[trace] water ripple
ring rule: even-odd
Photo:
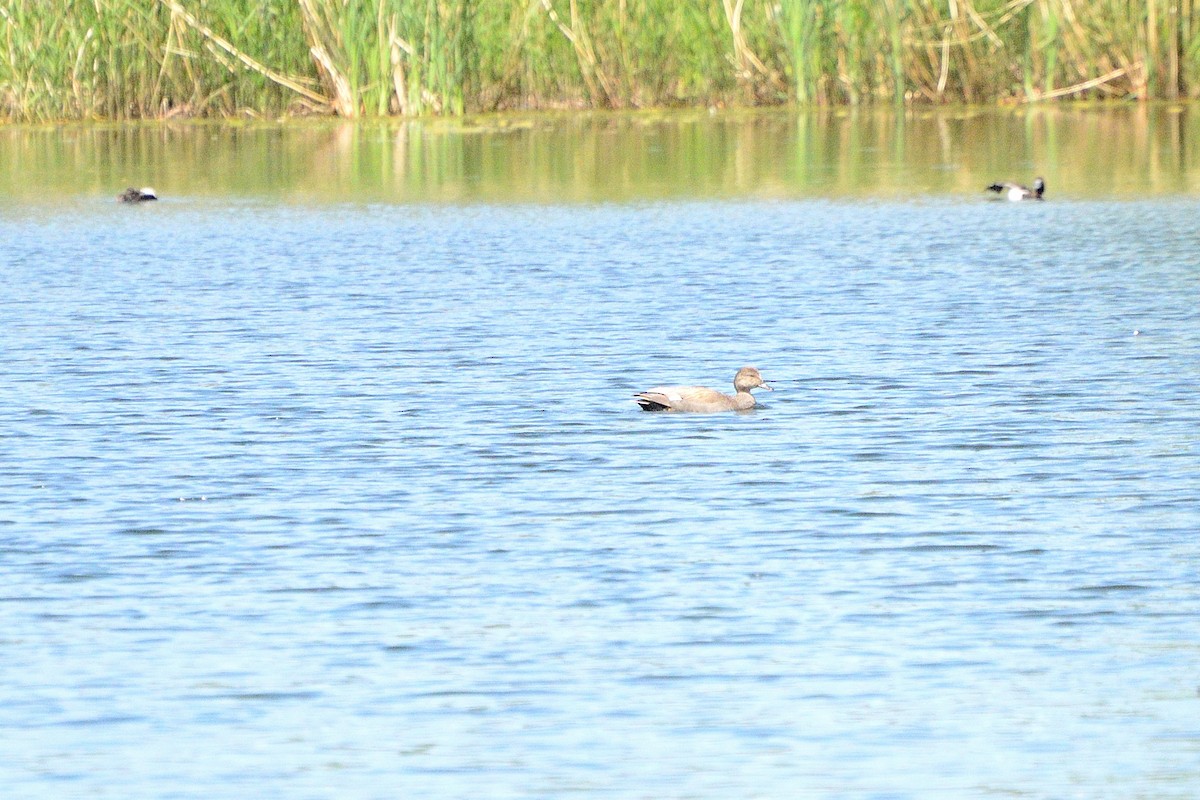
[[[1018,210],[981,203],[692,202],[581,206],[214,205],[181,197],[150,214],[124,215],[106,205],[46,220],[0,217],[7,269],[0,272],[4,453],[0,463],[1,723],[22,733],[0,746],[0,782],[15,796],[153,796],[342,795],[715,797],[984,795],[1185,797],[1196,783],[1197,507],[1200,329],[1194,305],[1195,202],[1062,202]],[[641,414],[633,391],[669,381],[726,386],[742,364],[756,364],[776,387],[752,413],[709,416]]]

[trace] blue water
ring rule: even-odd
[[[5,798],[965,798],[1194,798],[1200,790],[1200,200],[1168,197],[1013,205],[964,196],[865,202],[723,200],[581,205],[299,205],[177,196],[132,209],[99,197],[0,212],[0,784]],[[630,395],[658,383],[701,383],[727,390],[740,366],[754,364],[775,387],[752,413],[701,416],[642,414]]]

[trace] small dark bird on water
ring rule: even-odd
[[[117,200],[123,203],[136,203],[148,201],[154,201],[158,199],[154,189],[149,187],[139,189],[131,187],[126,189],[118,195]]]
[[[1034,180],[1032,189],[1012,182],[997,182],[990,185],[985,189],[1004,195],[1010,201],[1017,202],[1027,200],[1043,200],[1045,185],[1043,178],[1039,177]]]

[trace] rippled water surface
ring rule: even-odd
[[[577,203],[283,201],[274,190],[226,197],[175,191],[156,204],[125,208],[97,193],[0,207],[0,568],[0,780],[6,798],[128,797],[1194,798],[1200,785],[1200,309],[1200,200],[1185,192],[1009,204],[951,192],[880,198],[702,196]],[[708,416],[642,414],[629,396],[656,383],[702,383],[724,389],[746,363],[775,383],[753,412]]]

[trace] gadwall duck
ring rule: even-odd
[[[761,387],[770,391],[772,387],[765,383],[757,369],[752,367],[744,367],[738,371],[734,379],[735,394],[731,396],[706,387],[694,386],[659,386],[633,395],[643,411],[664,411],[704,413],[747,410],[755,406],[756,402],[750,390]]]
[[[123,203],[135,203],[149,201],[153,201],[158,199],[154,189],[150,187],[146,187],[139,189],[131,187],[126,189],[118,195],[117,200]]]
[[[1027,200],[1043,200],[1045,185],[1043,178],[1039,177],[1034,180],[1032,189],[1012,182],[997,182],[990,185],[985,189],[1004,195],[1010,201],[1017,202]]]

